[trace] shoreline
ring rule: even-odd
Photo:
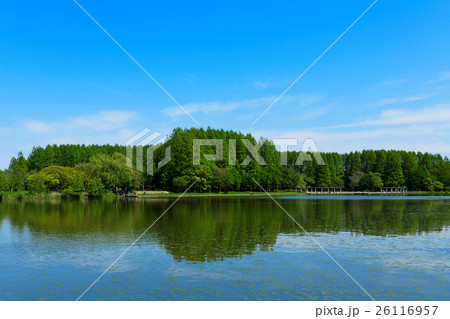
[[[272,192],[268,192],[269,195],[274,196],[340,196],[365,196],[369,197],[390,196],[421,196],[425,197],[430,196],[450,196],[450,193],[442,193],[420,192],[398,193],[375,193],[353,192],[331,193],[294,193]],[[252,195],[248,193],[243,193],[239,194],[235,193],[231,194],[212,193],[202,194],[191,194],[187,193],[182,196],[185,197],[241,197],[264,196],[269,196],[265,193],[255,193]],[[134,198],[153,198],[172,197],[176,197],[182,194],[170,193],[172,194],[156,194],[142,195]]]
[[[350,192],[330,193],[322,192],[324,193],[285,192],[281,192],[268,192],[269,195],[274,196],[353,196],[365,196],[369,197],[390,196],[421,196],[425,197],[430,196],[450,196],[450,192],[436,192],[414,191],[406,193],[391,193],[369,192]],[[5,196],[0,193],[0,201],[23,200],[67,200],[61,197],[61,193],[46,194],[42,196],[36,195],[23,195],[16,193],[10,193]],[[206,197],[237,197],[268,196],[265,192],[253,192],[251,195],[250,192],[231,192],[229,193],[185,193],[183,197],[197,198]],[[142,194],[135,196],[124,196],[112,194],[108,194],[99,198],[102,199],[106,199],[110,198],[121,199],[127,199],[134,198],[138,199],[167,198],[178,197],[183,193],[154,193],[152,194]],[[81,196],[80,199],[89,199],[88,196]]]

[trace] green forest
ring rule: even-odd
[[[173,192],[181,192],[198,179],[190,191],[195,192],[211,192],[252,191],[259,190],[255,180],[268,191],[288,190],[297,187],[315,186],[322,187],[341,187],[349,191],[376,191],[383,186],[407,186],[409,191],[422,191],[437,192],[450,190],[450,164],[449,159],[438,154],[392,150],[367,150],[342,154],[336,153],[320,153],[326,165],[318,165],[315,156],[294,151],[289,151],[285,154],[280,153],[272,143],[264,139],[257,139],[249,134],[226,130],[195,128],[186,129],[176,128],[168,139],[154,150],[154,162],[157,163],[165,157],[165,149],[171,147],[171,160],[159,170],[155,167],[153,176],[146,173],[147,151],[150,146],[143,146],[143,173],[126,165],[126,146],[116,145],[48,145],[44,147],[34,147],[26,159],[21,152],[11,159],[9,167],[0,172],[0,192],[25,192],[29,194],[40,194],[56,192],[67,198],[77,198],[84,194],[90,197],[99,197],[107,193],[116,193],[135,190],[165,190]],[[223,161],[206,160],[204,154],[215,154],[216,150],[214,146],[205,146],[201,148],[200,165],[193,165],[193,139],[223,139]],[[261,144],[258,152],[267,165],[259,165],[242,141],[246,139],[253,145]],[[235,158],[230,158],[229,140],[236,140],[235,149]],[[287,165],[280,165],[280,156],[287,156]],[[133,148],[133,165],[135,165],[136,147]],[[300,157],[302,165],[298,165]]]

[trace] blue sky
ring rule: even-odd
[[[252,127],[254,121],[373,1],[155,1],[78,1],[198,122],[200,126],[238,130],[269,138],[284,137],[303,139],[313,137],[320,151],[344,151],[381,148],[450,153],[450,1],[396,1],[380,0]],[[125,143],[130,136],[146,127],[168,135],[174,127],[198,126],[71,0],[44,1],[4,1],[0,6],[0,135],[1,139],[0,168],[6,168],[11,157],[22,151],[27,155],[34,145],[69,143]]]

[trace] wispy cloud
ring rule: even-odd
[[[319,108],[310,108],[305,111],[298,116],[294,116],[293,118],[297,121],[308,120],[320,117],[325,115],[328,109],[328,107],[323,107]]]
[[[390,87],[403,83],[410,81],[410,79],[402,78],[401,79],[397,79],[389,80],[384,81],[378,84],[379,87]]]
[[[48,144],[104,144],[108,143],[113,144],[117,143],[124,145],[129,137],[136,133],[137,129],[142,129],[141,123],[137,113],[130,111],[118,111],[107,110],[99,112],[70,118],[63,118],[58,120],[46,121],[38,119],[32,119],[21,121],[15,125],[1,129],[1,134],[4,149],[8,150],[1,154],[0,159],[0,168],[6,168],[11,157],[17,154],[18,151],[23,151],[26,157],[31,150],[33,146],[44,146]]]
[[[436,94],[420,94],[401,97],[385,98],[379,100],[373,105],[379,106],[383,106],[393,104],[398,104],[411,102],[424,100],[435,95]]]
[[[450,71],[446,71],[448,72],[443,72],[440,77],[440,80],[443,81],[450,80]]]
[[[25,129],[30,132],[37,133],[45,133],[51,131],[51,126],[47,125],[47,124],[37,120],[30,120],[24,122]]]
[[[189,85],[193,85],[197,83],[199,79],[199,78],[196,73],[189,73],[191,74],[187,74],[181,77],[181,81],[182,80],[189,84]]]
[[[131,120],[135,119],[137,117],[137,113],[132,111],[102,111],[95,114],[87,115],[76,118],[71,122],[76,125],[82,127],[89,128],[93,130],[102,131],[107,131],[117,129],[129,124]]]
[[[270,83],[269,81],[257,81],[253,84],[256,88],[261,89],[265,89],[269,87]]]
[[[394,109],[383,111],[378,119],[365,121],[365,124],[378,125],[398,125],[413,124],[436,123],[441,123],[450,122],[450,104],[444,104],[429,108],[425,108],[417,110],[403,109]]]
[[[450,154],[450,124],[446,123],[440,123],[439,125],[431,124],[402,126],[386,127],[338,129],[309,129],[284,132],[256,131],[252,133],[256,136],[262,136],[272,138],[297,138],[300,148],[305,138],[313,138],[320,151],[333,152],[347,152],[366,149],[395,149],[411,151],[418,151],[445,154]]]
[[[26,130],[33,133],[45,133],[63,130],[86,130],[98,132],[116,130],[124,127],[137,117],[137,113],[130,111],[116,111],[107,110],[92,114],[88,114],[74,118],[65,119],[65,120],[45,122],[38,120],[29,120],[23,121],[23,125]]]
[[[266,107],[272,103],[276,98],[276,96],[267,96],[258,98],[239,101],[224,101],[202,102],[183,105],[184,108],[191,114],[201,113],[205,115],[212,115],[217,116],[242,109],[246,109],[246,110]],[[322,99],[321,97],[307,94],[303,94],[299,95],[286,95],[280,104],[293,106],[294,107],[305,107],[314,103]],[[163,114],[175,119],[185,114],[178,106],[174,106],[162,110]]]
[[[432,84],[446,81],[450,80],[450,71],[443,71],[445,72],[441,72],[441,73],[438,77],[434,79],[429,81],[430,84]]]
[[[382,111],[379,115],[373,118],[369,118],[358,122],[326,127],[322,127],[322,129],[335,129],[370,126],[396,126],[416,124],[443,123],[450,122],[450,104],[440,104],[436,106],[413,110],[411,109],[391,109]]]
[[[372,90],[373,90],[398,87],[407,82],[413,81],[411,80],[413,79],[405,78],[400,78],[396,79],[390,79],[380,82],[373,84],[367,87],[367,89]]]
[[[392,109],[383,111],[376,117],[356,123],[352,123],[336,126],[276,132],[277,131],[256,131],[250,132],[258,136],[266,136],[272,138],[297,138],[300,143],[306,138],[313,138],[321,151],[328,151],[345,152],[366,149],[398,149],[438,153],[450,155],[450,104],[440,104],[435,106],[415,110],[407,109]]]
[[[258,99],[239,101],[220,102],[220,101],[205,102],[195,103],[190,103],[183,106],[190,114],[201,113],[208,115],[215,114],[222,114],[226,112],[230,112],[244,107],[255,107],[255,106],[263,103],[269,101],[266,97],[262,99]],[[168,107],[170,108],[163,109],[162,112],[172,118],[177,118],[180,116],[185,115],[183,111],[177,107]]]

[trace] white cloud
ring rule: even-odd
[[[362,122],[331,127],[314,128],[302,130],[295,130],[286,132],[252,131],[255,136],[263,136],[271,138],[297,138],[300,144],[306,138],[313,138],[321,151],[327,151],[346,152],[365,149],[396,149],[437,153],[450,155],[450,104],[444,104],[433,107],[416,110],[400,109],[394,109],[383,111],[377,118],[368,120]]]
[[[110,131],[122,128],[130,123],[134,119],[137,117],[137,113],[130,111],[116,111],[107,110],[96,113],[84,115],[76,118],[57,121],[45,122],[38,120],[31,120],[23,121],[23,125],[26,130],[33,133],[45,133],[69,130],[87,130],[99,132],[102,131]]]
[[[418,95],[414,95],[403,97],[385,98],[380,100],[375,103],[376,106],[381,106],[398,103],[405,103],[409,102],[420,101],[428,98],[434,95],[435,94],[420,94]]]
[[[450,122],[450,104],[442,104],[434,107],[415,110],[405,109],[393,109],[382,111],[378,119],[368,120],[363,122],[358,125],[397,125],[429,123],[441,123]]]
[[[264,97],[239,101],[227,101],[223,102],[219,101],[194,103],[183,105],[187,112],[191,114],[200,113],[207,115],[211,115],[215,116],[245,108],[248,114],[248,109],[266,108],[279,96],[267,96]],[[286,95],[280,100],[278,104],[285,105],[291,105],[297,107],[305,107],[314,103],[317,101],[321,100],[321,97],[307,94],[301,94],[299,95]],[[162,110],[163,113],[175,119],[186,114],[184,112],[179,106],[174,106]]]
[[[252,108],[271,103],[276,97],[264,97],[260,98],[240,101],[231,101],[221,102],[217,101],[209,102],[192,103],[184,105],[183,106],[189,114],[202,113],[208,115],[215,115],[236,110],[240,108]],[[184,111],[178,106],[174,106],[162,110],[163,113],[173,118],[185,115]]]
[[[104,144],[108,143],[113,144],[117,143],[124,145],[127,139],[134,134],[135,131],[143,127],[135,127],[141,124],[137,113],[130,111],[118,111],[106,110],[91,114],[87,114],[73,118],[48,121],[49,122],[35,119],[25,120],[18,123],[20,125],[2,128],[0,132],[3,143],[4,152],[0,156],[0,169],[6,168],[11,157],[16,155],[19,151],[23,151],[25,156],[30,152],[33,146],[44,146],[48,144]]]
[[[450,80],[450,71],[446,72],[445,72],[441,74],[440,80],[443,81]]]
[[[382,112],[379,119],[371,122],[374,124],[383,125],[399,125],[408,124],[425,123],[429,123],[450,122],[450,104],[445,104],[430,108],[426,108],[418,110],[396,109],[387,110]]]
[[[269,87],[270,83],[269,81],[256,81],[254,84],[255,87],[259,89],[265,89]]]
[[[442,82],[450,80],[450,71],[447,71],[443,72],[435,79],[429,81],[429,84],[433,84],[435,83]]]
[[[61,131],[57,134],[45,137],[41,139],[45,143],[41,145],[52,144],[101,144],[99,145],[108,144],[119,144],[124,145],[127,139],[131,137],[136,132],[129,129],[124,128],[119,130],[100,132],[93,131],[65,132]]]
[[[93,130],[100,131],[107,131],[117,129],[122,127],[128,124],[133,119],[137,117],[137,113],[130,111],[101,111],[101,112],[94,114],[82,116],[75,119],[71,121],[74,125],[81,127],[89,128]]]
[[[127,140],[137,132],[148,125],[153,128],[157,127],[159,132],[163,134],[169,134],[173,127],[153,122],[140,116],[137,112],[122,110],[105,110],[71,118],[63,118],[46,121],[41,119],[34,119],[24,120],[13,123],[8,127],[0,127],[0,135],[2,142],[3,151],[0,155],[0,169],[8,168],[10,158],[22,150],[27,157],[33,146],[40,146],[44,147],[49,144],[116,144],[125,145]]]
[[[395,149],[411,151],[419,151],[446,154],[450,154],[450,124],[442,124],[440,125],[413,125],[405,127],[378,128],[366,129],[355,129],[343,131],[338,129],[330,129],[326,130],[318,129],[299,130],[282,133],[263,131],[251,132],[256,136],[262,136],[272,138],[297,138],[299,145],[298,150],[305,138],[312,138],[315,142],[320,151],[347,152],[366,149]]]
[[[391,109],[382,111],[378,117],[370,119],[363,120],[359,122],[329,127],[324,127],[324,129],[334,129],[355,127],[368,126],[382,126],[405,125],[417,124],[438,123],[443,123],[450,122],[450,104],[440,104],[433,107],[418,109],[414,110],[408,109]]]
[[[312,119],[317,118],[325,114],[327,110],[326,106],[321,108],[312,108],[307,110],[301,114],[297,117],[292,117],[297,121],[309,120]]]
[[[52,128],[48,125],[40,121],[32,120],[24,122],[25,129],[31,132],[38,133],[42,133],[49,132],[51,129]]]
[[[373,86],[375,87],[372,88],[379,88],[396,86],[403,83],[410,81],[411,81],[411,79],[401,78],[397,79],[393,79],[384,81],[379,83]]]

